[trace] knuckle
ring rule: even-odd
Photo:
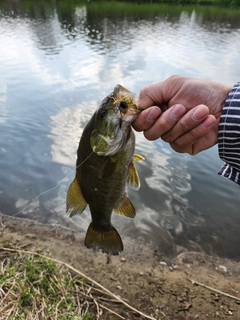
[[[144,135],[147,140],[152,141],[157,139],[161,136],[157,135],[155,134],[157,133],[153,133],[149,130],[145,131],[144,130]]]
[[[174,142],[175,143],[170,143],[171,148],[175,151],[179,153],[186,153],[186,152],[185,148],[180,147],[179,145]]]
[[[181,138],[178,139],[171,143],[174,147],[180,150],[183,150],[187,149],[187,145],[185,140]],[[182,151],[184,152],[186,151]]]
[[[174,140],[172,136],[172,131],[168,131],[168,132],[163,134],[161,137],[161,139],[165,142],[172,143]]]
[[[180,76],[175,74],[176,75],[172,75],[168,78],[170,81],[177,80],[181,77]]]
[[[148,91],[148,87],[146,86],[142,88],[141,87],[139,94],[140,99],[141,97],[145,96]]]
[[[192,151],[193,142],[188,139],[187,136],[183,136],[173,141],[175,142],[170,143],[171,147],[176,151],[179,153],[190,153],[188,154],[192,155],[193,149]]]

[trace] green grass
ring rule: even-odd
[[[47,319],[70,320],[95,319],[96,309],[91,297],[87,295],[88,288],[82,278],[75,275],[64,265],[59,265],[52,261],[41,257],[21,254],[5,253],[5,257],[1,263],[0,268],[0,319]]]
[[[3,239],[0,243],[0,320],[16,319],[33,320],[80,320],[97,319],[101,320],[126,319],[118,313],[124,313],[123,306],[128,309],[128,315],[133,319],[137,319],[141,316],[148,319],[156,319],[143,313],[139,310],[133,307],[99,283],[69,264],[41,253],[14,248],[8,240]],[[132,318],[133,313],[137,316]]]

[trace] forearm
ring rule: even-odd
[[[220,169],[219,174],[235,182],[240,185],[240,82],[238,82],[232,89],[227,98],[223,108],[222,113],[219,124],[218,137],[218,143],[219,155],[222,160],[225,161],[225,165]]]

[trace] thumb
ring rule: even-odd
[[[161,106],[164,102],[163,96],[162,93],[162,86],[163,82],[159,82],[143,87],[140,91],[138,101],[138,107],[144,109],[148,108],[152,106]]]

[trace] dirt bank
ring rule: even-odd
[[[106,255],[86,249],[83,243],[84,235],[58,226],[48,226],[36,224],[28,220],[9,218],[0,214],[1,232],[0,237],[1,248],[8,242],[13,246],[19,249],[35,251],[54,257],[73,266],[101,284],[116,294],[127,300],[129,304],[156,319],[186,319],[240,319],[240,263],[192,252],[182,253],[173,261],[173,267],[169,268],[158,254],[146,245],[123,237],[124,247],[123,254],[107,259]],[[116,311],[127,319],[142,319],[126,307],[121,305],[121,307],[116,306]],[[193,284],[192,280],[234,296],[230,297],[213,291],[199,285]],[[106,319],[118,319],[115,315]]]

